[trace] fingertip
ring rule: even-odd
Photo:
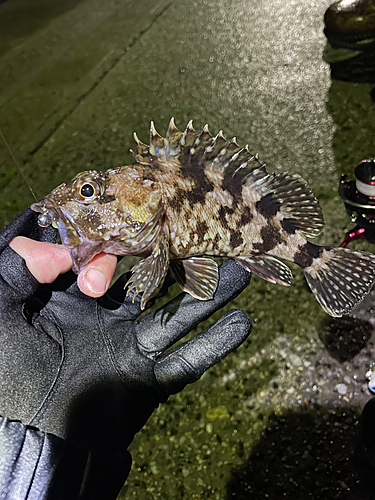
[[[103,295],[107,290],[109,286],[110,281],[104,273],[98,269],[94,268],[90,268],[92,269],[85,270],[80,273],[78,277],[77,282],[79,289],[85,294],[91,297],[99,297]]]
[[[219,267],[220,279],[224,281],[229,277],[231,280],[235,281],[237,287],[242,289],[249,285],[251,278],[251,272],[243,267],[240,263],[233,259],[228,259],[222,263]],[[235,280],[232,279],[235,275]]]
[[[204,372],[220,361],[243,343],[249,336],[251,329],[251,321],[247,314],[241,310],[235,309],[229,311],[213,324],[209,326],[201,332],[184,343],[168,351],[159,357],[154,369],[155,374],[158,381],[167,394],[172,394],[180,391],[189,383],[196,381]]]
[[[226,323],[226,327],[230,333],[229,335],[233,341],[233,345],[236,344],[236,346],[243,342],[250,334],[252,330],[252,322],[250,318],[246,312],[240,309],[232,309],[222,316],[221,320]],[[217,321],[220,322],[220,320]]]
[[[117,259],[115,255],[109,254],[99,254],[92,259],[92,260],[79,274],[77,281],[78,286],[82,293],[94,298],[103,296],[108,289],[117,265]]]

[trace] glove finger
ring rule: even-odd
[[[177,297],[155,312],[153,312],[143,318],[136,324],[137,338],[142,347],[146,352],[153,353],[162,352],[188,333],[192,330],[201,322],[205,320],[215,312],[223,307],[238,295],[250,282],[251,273],[246,270],[239,264],[232,260],[228,260],[219,267],[219,283],[213,299],[206,301],[202,301],[195,299],[188,294],[181,294]]]
[[[121,276],[108,290],[103,296],[97,299],[100,306],[106,309],[113,310],[125,319],[134,320],[142,313],[141,304],[142,295],[137,295],[133,303],[134,291],[127,296],[126,297],[127,291],[126,285],[131,275],[130,271]],[[170,286],[174,284],[175,280],[172,275],[168,273],[162,286],[157,295],[147,302],[146,310],[153,306],[157,299],[166,295]]]
[[[38,288],[40,284],[27,268],[26,264],[24,259],[14,251],[11,247],[7,246],[0,255],[0,273],[1,277],[17,294],[21,301],[23,301],[32,296]]]
[[[52,283],[60,273],[66,273],[71,267],[71,260],[68,252],[61,246],[52,243],[36,241],[22,236],[18,236],[11,241],[9,245],[0,255],[0,274],[11,287],[16,290],[23,297],[28,296],[33,293],[37,287],[35,280],[40,283]]]
[[[57,231],[51,226],[44,228],[40,227],[37,222],[38,214],[27,207],[19,216],[8,224],[5,228],[0,231],[0,253],[7,247],[11,240],[17,236],[25,236],[35,240],[54,243],[56,240]]]
[[[1,276],[8,284],[13,289],[17,292],[21,300],[23,300],[30,296],[35,292],[39,285],[37,281],[28,270],[24,260],[14,251],[9,247],[9,243],[17,236],[25,236],[40,241],[55,242],[57,232],[53,227],[41,228],[37,223],[37,214],[28,207],[15,219],[8,224],[0,233],[0,266]]]
[[[247,338],[251,331],[252,325],[251,320],[244,311],[238,310],[231,310],[220,318],[218,321],[188,341],[165,354],[157,361],[154,369],[157,380],[166,396],[179,392],[189,383],[196,381],[209,368],[217,363],[241,344]]]

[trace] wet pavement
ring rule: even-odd
[[[370,98],[370,85],[331,81],[327,64],[322,59],[324,47],[323,16],[330,1],[305,1],[259,0],[229,2],[213,0],[185,2],[181,0],[101,2],[97,0],[71,1],[63,7],[40,1],[10,0],[0,5],[0,127],[38,198],[84,169],[106,169],[130,162],[133,130],[146,142],[150,119],[163,135],[172,115],[180,129],[192,118],[198,131],[207,122],[213,134],[222,128],[226,137],[236,136],[239,144],[247,144],[271,170],[298,173],[306,179],[320,201],[327,225],[318,243],[339,245],[351,225],[336,191],[341,173],[352,175],[353,168],[362,158],[374,156],[375,107]],[[307,289],[301,271],[294,265],[295,284],[288,290],[253,277],[250,287],[225,309],[238,307],[247,311],[254,323],[252,338],[194,384],[159,408],[132,444],[133,469],[120,498],[154,499],[293,498],[365,498],[366,485],[357,470],[368,471],[358,457],[358,420],[365,402],[370,398],[365,375],[375,357],[372,296],[356,313],[357,318],[343,323],[331,323]],[[0,143],[0,220],[3,225],[33,201],[4,145]],[[29,26],[21,29],[19,20],[27,5]],[[373,251],[373,247],[360,241],[352,247]]]

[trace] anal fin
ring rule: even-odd
[[[277,283],[286,286],[290,286],[293,281],[293,277],[289,267],[274,257],[263,255],[257,256],[234,258],[239,263],[246,269],[261,278],[273,283]]]
[[[182,288],[182,290],[187,292],[195,298],[202,300],[207,300],[212,299],[218,284],[218,267],[215,261],[206,257],[191,257],[191,258],[180,260],[171,260],[171,270],[176,280]]]

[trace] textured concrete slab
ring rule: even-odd
[[[171,0],[148,1],[116,1],[103,3],[99,0],[79,1],[70,0],[63,10],[57,3],[54,9],[49,5],[49,17],[45,12],[44,3],[36,0],[32,3],[21,0],[13,0],[1,5],[0,17],[5,29],[0,32],[0,45],[2,49],[0,56],[0,128],[17,157],[22,162],[30,158],[63,123],[79,104],[101,81],[123,56],[169,5]],[[0,173],[3,187],[7,185],[10,178],[17,175],[8,153],[4,150],[4,145],[0,143]],[[17,200],[10,200],[7,194],[7,202],[0,205],[3,224],[7,218],[6,211],[9,206],[18,208]],[[18,23],[25,23],[25,9],[31,25],[29,30],[20,28]],[[38,169],[37,179],[42,177]],[[17,29],[10,29],[13,24]]]
[[[298,171],[316,186],[337,182],[331,147],[333,128],[331,117],[327,114],[325,104],[329,80],[329,70],[320,57],[325,43],[320,14],[313,17],[300,2],[240,2],[228,10],[227,3],[215,2],[185,4],[176,1],[127,52],[126,47],[134,35],[133,25],[139,23],[147,26],[167,4],[157,4],[156,14],[146,10],[147,2],[111,4],[104,9],[91,0],[80,3],[2,58],[1,126],[18,157],[31,159],[34,184],[44,183],[40,195],[82,168],[114,166],[130,158],[124,154],[132,144],[131,134],[135,129],[145,138],[149,121],[153,119],[160,130],[165,130],[169,118],[174,115],[181,128],[193,117],[198,128],[209,122],[213,132],[223,128],[227,136],[236,135],[241,144],[247,142],[271,168]],[[65,172],[47,181],[46,174],[61,152]],[[67,150],[79,151],[82,160],[67,157]],[[57,126],[50,143],[46,140]],[[54,158],[47,157],[50,149]]]

